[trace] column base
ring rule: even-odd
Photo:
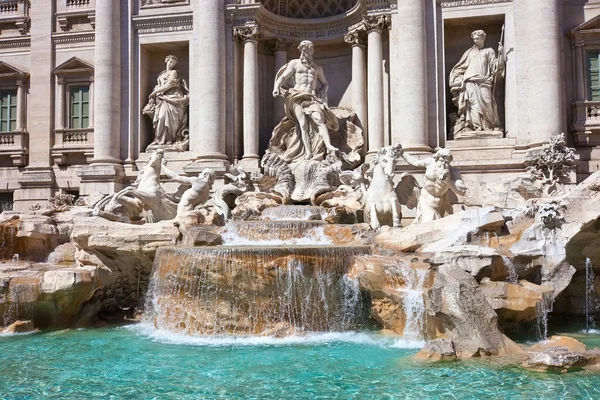
[[[408,144],[410,145],[403,146],[403,150],[408,153],[412,155],[431,155],[434,151],[432,148],[426,145],[412,145]]]
[[[50,197],[53,197],[57,190],[55,184],[54,171],[50,168],[44,166],[39,168],[29,168],[24,171],[19,181],[20,189],[15,190],[14,206],[14,210],[22,212],[29,211],[30,207],[39,204],[43,206],[47,202]]]
[[[109,156],[104,156],[106,157],[95,157],[89,162],[92,164],[119,164],[119,165],[123,162],[120,159]]]
[[[99,192],[103,194],[109,194],[117,192],[125,187],[125,172],[123,166],[119,164],[112,164],[98,163],[87,166],[77,173],[81,180],[80,187],[80,196],[86,196],[96,192]]]
[[[188,164],[183,167],[184,172],[189,175],[197,176],[204,168],[209,168],[216,172],[217,177],[222,176],[224,173],[229,171],[230,164],[227,156],[221,153],[206,153],[195,157],[194,161]]]
[[[257,155],[246,155],[248,156],[243,156],[241,160],[239,161],[238,165],[245,169],[247,171],[256,171],[260,170],[260,157]]]

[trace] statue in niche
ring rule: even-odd
[[[461,177],[460,171],[456,168],[450,165],[453,159],[451,151],[447,149],[438,149],[435,154],[431,157],[419,159],[406,153],[401,154],[408,164],[416,167],[425,168],[424,180],[417,203],[417,209],[414,223],[426,222],[442,218],[453,213],[449,198],[449,190],[460,196],[465,194],[467,189]]]
[[[283,152],[280,156],[284,161],[290,162],[303,159],[312,160],[322,160],[327,152],[334,152],[338,149],[331,144],[330,132],[339,130],[338,119],[328,106],[327,101],[327,91],[329,86],[321,67],[316,64],[313,59],[314,47],[312,42],[305,40],[299,44],[300,58],[292,60],[281,68],[277,73],[273,93],[273,97],[282,96],[285,100],[285,118],[275,129],[269,145],[273,146],[282,146]]]
[[[477,137],[502,137],[503,133],[499,118],[495,96],[496,88],[498,84],[498,78],[504,76],[505,68],[505,59],[502,42],[498,46],[498,57],[493,49],[485,46],[486,33],[482,30],[476,30],[470,35],[475,44],[464,53],[460,60],[452,69],[449,76],[450,91],[453,97],[453,102],[458,108],[458,114],[454,127],[454,139],[463,139]]]
[[[143,109],[143,113],[153,119],[154,141],[147,147],[146,151],[153,151],[160,149],[175,151],[187,151],[189,146],[188,114],[189,96],[189,90],[186,82],[181,76],[180,72],[174,68],[178,61],[177,56],[170,55],[165,58],[166,69],[159,74],[156,85],[149,97],[148,103]]]

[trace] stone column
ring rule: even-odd
[[[521,104],[526,104],[527,120],[525,130],[519,129],[519,143],[531,146],[540,145],[550,137],[561,133],[563,126],[563,106],[561,96],[561,63],[562,55],[560,50],[561,46],[559,30],[560,26],[560,13],[558,0],[542,0],[544,1],[525,2],[523,12],[515,13],[515,24],[525,26],[526,38],[527,46],[523,55],[526,60],[527,100]]]
[[[64,79],[59,77],[57,80],[58,87],[58,91],[57,114],[56,129],[61,129],[65,128],[65,104],[66,92],[65,83]]]
[[[238,41],[234,34],[233,38],[234,50],[234,129],[234,160],[240,160],[243,154],[243,44]]]
[[[191,173],[206,167],[225,170],[228,165],[227,157],[225,153],[226,127],[225,119],[226,111],[226,98],[225,25],[224,2],[212,0],[198,0],[190,2],[193,9],[193,34],[190,46],[190,148],[196,155],[195,165],[184,169]]]
[[[398,3],[398,13],[392,16],[392,24],[390,34],[390,62],[391,78],[390,91],[392,144],[402,144],[403,148],[412,153],[430,152],[427,133],[428,110],[427,103],[427,67],[425,2],[421,0],[404,0]]]
[[[82,169],[78,174],[81,180],[80,195],[85,196],[97,192],[109,194],[124,188],[124,170],[121,159],[121,117],[129,118],[122,114],[121,85],[121,46],[122,42],[121,33],[121,8],[108,0],[100,0],[96,2],[95,21],[95,60],[94,79],[98,84],[94,91],[90,106],[94,108],[94,122],[95,126],[93,138],[94,155],[89,166]]]
[[[258,30],[256,26],[246,26],[242,27],[236,27],[234,34],[236,38],[244,43],[243,84],[243,145],[244,153],[240,164],[248,170],[257,170],[259,167],[260,158],[258,154],[259,148],[259,102],[258,79],[258,63],[257,46],[259,34]]]
[[[25,121],[26,117],[26,88],[24,79],[18,79],[17,82],[17,110],[18,116],[17,114],[16,128],[18,132],[24,130]]]
[[[367,158],[372,157],[385,144],[384,135],[384,103],[383,80],[383,63],[382,40],[382,33],[384,29],[388,29],[390,24],[390,15],[366,16],[363,23],[368,33],[368,149]]]
[[[93,76],[90,77],[89,94],[89,98],[90,102],[89,107],[89,128],[93,128],[94,124],[94,80]]]
[[[367,37],[364,27],[358,27],[345,35],[345,41],[352,46],[352,100],[353,108],[358,119],[359,125],[363,130],[363,137],[366,145],[368,141],[367,118],[367,102],[366,81],[367,81],[365,52]],[[363,146],[363,156],[366,154],[367,146]]]
[[[95,123],[96,127],[94,137],[94,153],[93,164],[120,164],[120,149],[121,83],[121,59],[120,14],[121,8],[114,5],[111,1],[101,0],[96,3],[95,56],[95,77],[98,83],[98,87],[95,91],[94,105],[96,109]]]
[[[575,67],[576,85],[575,89],[576,101],[585,101],[586,97],[585,82],[586,82],[584,62],[584,42],[581,35],[577,35],[574,39],[574,48],[576,63]]]
[[[276,38],[270,44],[275,57],[275,70],[276,74],[287,62],[287,53],[290,43],[284,39]],[[280,96],[274,97],[273,112],[274,126],[280,123],[285,115],[284,106],[284,98]]]

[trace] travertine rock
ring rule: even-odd
[[[415,359],[425,361],[452,361],[457,359],[457,357],[452,340],[445,338],[441,338],[439,339],[433,340],[426,343],[424,347],[414,356]]]
[[[406,228],[383,231],[374,238],[375,243],[389,249],[405,252],[436,252],[452,246],[468,244],[470,238],[473,233],[484,231],[494,232],[504,226],[505,220],[501,213],[493,207],[488,207],[464,211],[434,221],[412,224]]]
[[[549,350],[556,347],[562,347],[572,352],[579,353],[583,353],[587,351],[586,345],[574,338],[567,336],[563,336],[555,335],[545,340],[537,343],[526,349],[531,352],[541,352]]]
[[[447,248],[437,252],[433,256],[428,259],[429,263],[436,265],[448,264],[464,270],[480,281],[484,278],[489,278],[495,281],[499,280],[503,280],[508,276],[508,272],[501,254],[496,250],[490,247],[471,245],[460,245]]]
[[[433,286],[429,291],[428,296],[430,302],[428,306],[429,315],[437,317],[440,321],[443,334],[454,342],[456,352],[459,357],[468,357],[488,355],[499,355],[507,352],[504,335],[500,331],[498,327],[498,317],[487,301],[482,291],[474,278],[465,271],[446,265],[441,265],[438,270],[438,275]]]
[[[23,320],[25,321],[18,320],[13,323],[4,329],[3,333],[27,333],[37,331],[32,321],[28,320]]]
[[[534,353],[528,360],[523,362],[522,366],[527,369],[542,372],[568,372],[581,369],[589,362],[585,354],[573,352],[566,348],[560,346],[558,347],[554,347],[541,352]]]
[[[517,285],[506,282],[492,281],[485,277],[480,283],[480,287],[488,301],[498,315],[500,326],[505,327],[511,324],[522,322],[535,320],[537,316],[536,310],[541,307],[540,303],[551,301],[553,288],[536,285],[522,279]]]

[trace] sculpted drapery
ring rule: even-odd
[[[175,56],[168,56],[165,60],[167,64],[167,69],[161,72],[157,79],[157,84],[149,97],[149,102],[144,108],[143,112],[152,118],[155,138],[149,147],[154,146],[161,147],[174,145],[180,143],[187,142],[188,138],[188,118],[189,90],[187,84],[178,71],[174,69],[177,59]]]
[[[472,33],[475,45],[466,51],[450,73],[449,80],[454,103],[458,108],[458,119],[454,128],[454,135],[471,131],[502,131],[498,115],[497,104],[495,98],[495,86],[499,77],[503,76],[505,68],[505,63],[502,55],[498,58],[493,48],[484,48],[486,33],[480,30]],[[502,54],[502,45],[499,44],[498,53]]]

